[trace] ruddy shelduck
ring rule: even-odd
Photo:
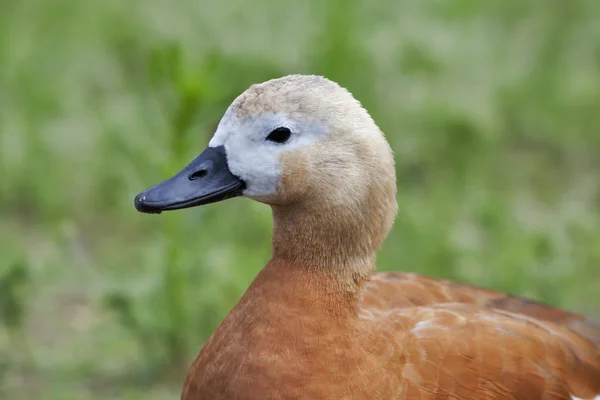
[[[251,86],[229,106],[206,150],[175,176],[137,195],[134,206],[144,213],[158,213],[221,201],[239,195],[270,205],[273,217],[272,257],[234,308],[207,341],[189,371],[181,396],[182,400],[259,399],[600,399],[600,327],[580,316],[525,299],[467,285],[406,273],[375,273],[375,254],[392,226],[397,210],[394,156],[384,136],[367,111],[346,89],[323,77],[292,75]]]

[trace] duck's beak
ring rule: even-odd
[[[245,187],[245,183],[232,174],[228,167],[224,145],[216,147],[209,147],[181,171],[171,178],[144,191],[135,197],[134,203],[137,210],[144,213],[159,213],[163,211],[187,208],[212,203],[241,195]]]

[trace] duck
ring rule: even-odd
[[[451,281],[404,272],[375,273],[375,256],[392,227],[398,211],[394,153],[381,130],[358,100],[338,83],[317,75],[288,75],[250,86],[229,105],[206,149],[173,177],[138,194],[133,203],[141,213],[158,213],[214,203],[240,196],[268,205],[272,211],[273,224],[271,257],[240,299],[203,346],[189,370],[181,394],[181,400],[290,399],[591,399],[600,400],[600,326],[586,317],[517,296]]]

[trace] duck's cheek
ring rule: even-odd
[[[226,145],[228,167],[232,174],[242,180],[245,184],[246,188],[242,194],[247,197],[255,198],[275,195],[280,173],[280,166],[277,157],[261,148],[257,148],[251,143],[235,143]]]
[[[277,190],[277,196],[280,203],[287,203],[299,200],[307,193],[309,179],[311,173],[309,152],[298,150],[292,152],[285,152],[280,154],[279,161],[281,168],[281,174]]]

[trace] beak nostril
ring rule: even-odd
[[[208,170],[206,169],[201,169],[189,175],[188,178],[191,181],[201,178],[207,175],[208,174]]]

